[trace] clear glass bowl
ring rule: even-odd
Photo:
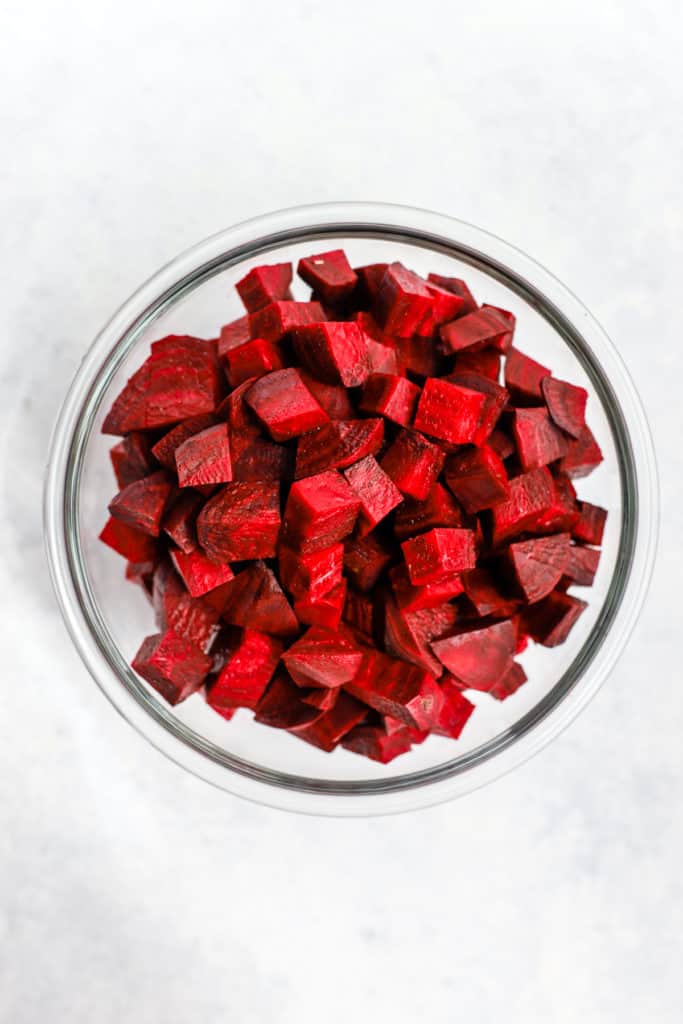
[[[393,812],[432,804],[464,793],[503,774],[539,750],[576,716],[603,683],[623,648],[643,601],[655,553],[657,517],[656,471],[650,437],[639,399],[614,347],[581,303],[546,270],[507,243],[470,225],[425,211],[377,204],[338,204],[306,207],[275,213],[236,226],[205,240],[164,267],[116,312],[87,352],[64,403],[53,437],[45,493],[45,526],[50,569],[65,622],[90,673],[111,702],[140,733],[178,764],[227,791],[281,808],[310,813],[357,815]],[[579,495],[609,508],[602,560],[587,609],[565,645],[551,650],[533,646],[521,657],[531,681],[502,704],[481,693],[473,698],[479,705],[458,742],[435,736],[385,767],[341,749],[329,755],[283,732],[258,725],[242,710],[228,723],[209,709],[198,694],[176,708],[169,707],[130,669],[129,662],[144,635],[154,631],[151,609],[140,590],[124,580],[122,560],[97,540],[114,487],[107,451],[114,439],[100,434],[103,417],[121,386],[146,357],[151,340],[169,333],[215,336],[221,325],[243,314],[233,284],[258,262],[294,261],[305,253],[344,247],[353,265],[398,259],[417,271],[465,277],[478,299],[514,311],[520,347],[562,377],[589,388],[589,422],[603,450],[605,462],[589,479],[579,481]]]

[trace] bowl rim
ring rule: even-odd
[[[266,805],[305,813],[350,816],[394,813],[443,802],[494,780],[530,758],[560,733],[590,701],[615,666],[643,606],[654,563],[658,529],[658,481],[653,444],[642,405],[630,377],[613,343],[577,297],[546,269],[517,248],[490,233],[455,218],[405,206],[353,202],[300,206],[255,217],[206,238],[164,265],[122,305],[96,337],[84,357],[68,391],[52,433],[44,492],[44,534],[50,574],[64,622],[88,671],[108,699],[131,725],[171,760],[219,788]],[[287,242],[321,239],[333,235],[396,238],[453,255],[504,281],[548,319],[581,360],[610,415],[610,424],[618,453],[624,510],[616,586],[614,579],[597,623],[569,668],[547,696],[514,725],[485,744],[436,768],[369,782],[337,783],[275,773],[226,754],[216,759],[212,746],[156,704],[120,655],[117,661],[101,638],[108,633],[93,604],[73,551],[79,546],[76,515],[81,456],[90,433],[94,412],[109,381],[142,331],[166,309],[202,281],[228,267]],[[599,630],[606,607],[606,629]]]

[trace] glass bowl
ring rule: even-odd
[[[582,304],[546,270],[514,247],[469,224],[426,211],[378,204],[335,204],[297,208],[250,220],[207,239],[169,263],[131,297],[104,328],[85,355],[59,416],[51,448],[45,494],[45,529],[50,570],[65,622],[89,671],[109,700],[142,735],[177,763],[226,791],[270,805],[302,812],[349,815],[395,812],[449,800],[497,777],[538,751],[574,718],[601,686],[624,646],[643,601],[654,558],[657,520],[656,472],[651,441],[639,399],[613,345]],[[155,631],[150,607],[140,589],[124,580],[122,559],[97,540],[114,487],[107,451],[115,439],[100,434],[103,417],[125,381],[147,356],[151,340],[170,333],[213,337],[222,324],[243,314],[233,284],[258,262],[296,261],[306,253],[343,247],[354,265],[397,259],[417,271],[465,277],[478,299],[515,312],[520,347],[560,377],[585,386],[590,392],[588,419],[605,456],[604,462],[592,476],[578,482],[579,496],[609,508],[601,565],[585,612],[564,645],[551,650],[533,645],[522,657],[530,682],[501,704],[485,694],[473,695],[478,706],[458,742],[434,736],[385,767],[341,749],[327,754],[283,732],[253,723],[250,712],[240,711],[230,723],[215,714],[198,695],[171,709],[128,666],[144,635]]]

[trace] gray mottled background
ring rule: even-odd
[[[307,2],[43,2],[5,0],[0,35],[0,326],[0,678],[0,1019],[15,1024],[174,1024],[185,1021],[296,1024],[374,1020],[449,1022],[679,1022],[682,1016],[681,963],[683,705],[681,657],[681,282],[683,242],[680,52],[683,24],[679,2],[455,2],[326,4]],[[337,198],[389,200],[434,208],[477,223],[528,250],[580,295],[617,342],[641,390],[661,460],[663,517],[660,559],[644,616],[611,681],[571,730],[524,768],[461,802],[400,818],[354,821],[304,819],[252,806],[212,790],[162,759],[116,716],[94,687],[65,636],[52,596],[42,554],[40,499],[46,444],[61,397],[93,333],[138,283],[179,250],[221,227],[272,208]]]

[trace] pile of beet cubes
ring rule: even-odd
[[[603,458],[585,419],[586,393],[513,347],[515,316],[502,309],[477,304],[463,280],[430,274],[426,280],[397,263],[352,268],[340,250],[301,259],[297,273],[313,290],[309,301],[293,301],[291,264],[255,267],[236,285],[247,315],[223,327],[217,341],[174,335],[154,342],[147,360],[128,382],[104,420],[103,432],[123,436],[110,453],[119,488],[100,538],[127,560],[126,575],[151,597],[159,632],[143,640],[133,668],[172,705],[199,691],[214,710],[229,720],[237,708],[253,709],[256,721],[291,732],[327,752],[338,745],[386,763],[432,733],[457,739],[474,707],[463,693],[474,688],[503,701],[527,680],[515,657],[531,639],[548,647],[562,643],[586,605],[567,590],[593,583],[607,511],[578,499],[571,479],[588,474]]]

